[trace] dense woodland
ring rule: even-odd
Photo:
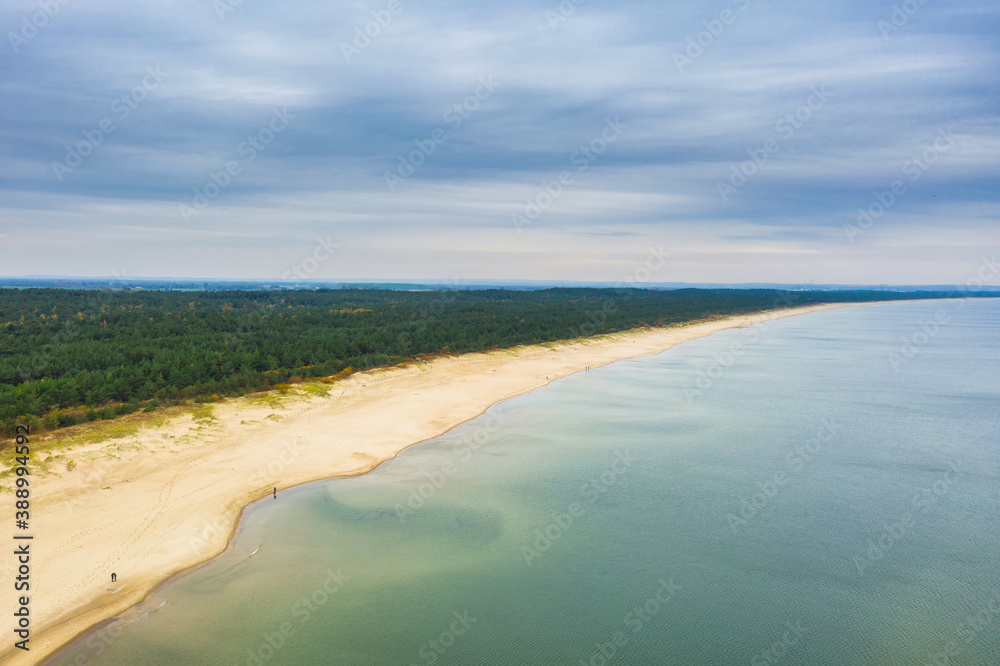
[[[186,401],[208,401],[312,378],[329,376],[436,354],[478,351],[618,331],[639,326],[656,326],[713,316],[814,303],[941,297],[956,293],[736,290],[557,289],[533,291],[467,290],[423,292],[374,290],[176,292],[42,289],[0,289],[0,431],[8,435],[17,421],[48,429]]]

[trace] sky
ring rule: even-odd
[[[870,0],[819,2],[736,0],[653,2],[578,0],[479,2],[388,0],[333,2],[241,0],[4,0],[0,16],[0,275],[129,276],[338,280],[536,280],[886,284],[964,284],[995,257],[1000,241],[1000,9],[995,0]]]

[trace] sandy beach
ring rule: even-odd
[[[167,419],[145,414],[148,424],[116,438],[51,448],[40,439],[39,471],[32,479],[31,603],[32,631],[29,653],[16,649],[11,618],[15,602],[13,592],[3,595],[0,664],[38,664],[77,635],[137,604],[167,578],[222,553],[248,504],[285,488],[320,479],[365,473],[413,444],[435,437],[483,413],[492,405],[587,368],[663,351],[681,343],[727,329],[851,304],[832,304],[781,310],[660,329],[641,329],[608,336],[437,359],[401,367],[358,373],[338,383],[296,386],[284,396],[276,393],[227,400],[202,409],[174,410]],[[16,564],[12,545],[0,557],[5,582],[15,578]],[[3,525],[14,525],[13,498],[9,492],[0,509]]]

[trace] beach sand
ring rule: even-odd
[[[41,452],[50,472],[32,476],[31,608],[32,634],[28,654],[13,647],[14,591],[4,593],[0,631],[0,664],[36,664],[81,633],[135,605],[169,577],[222,553],[236,528],[244,507],[253,502],[294,485],[326,478],[365,473],[411,445],[439,435],[483,413],[489,406],[579,371],[623,359],[652,354],[717,331],[850,304],[835,304],[796,308],[657,329],[640,329],[607,336],[436,359],[395,368],[362,372],[330,386],[295,387],[285,396],[270,394],[227,400],[212,406],[212,418],[199,417],[198,410],[175,410],[170,418],[115,439]],[[17,566],[11,545],[0,556],[4,585],[12,585]],[[0,524],[14,526],[12,495],[0,504]],[[326,396],[315,389],[328,388]]]

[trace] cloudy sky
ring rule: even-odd
[[[0,11],[4,40],[0,54],[0,274],[281,278],[292,271],[313,279],[460,279],[621,280],[657,254],[671,253],[649,280],[703,282],[963,283],[1000,245],[1000,10],[995,0],[936,0],[599,2],[594,0],[476,2],[389,0],[330,2],[243,0],[5,0]]]

